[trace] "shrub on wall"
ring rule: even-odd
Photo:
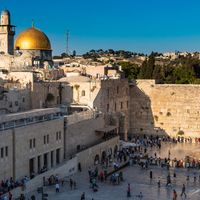
[[[169,112],[167,112],[167,116],[171,116],[171,113]]]
[[[158,121],[158,116],[156,114],[154,117],[155,121]]]
[[[179,130],[177,134],[177,135],[181,136],[184,135],[184,131],[180,130]]]

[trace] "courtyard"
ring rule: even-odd
[[[109,180],[103,182],[97,181],[98,191],[94,193],[90,186],[88,174],[88,169],[83,169],[83,171],[76,174],[71,178],[76,181],[77,188],[70,190],[69,178],[67,178],[63,186],[60,186],[60,192],[58,193],[55,192],[55,186],[46,186],[44,189],[45,193],[48,193],[48,200],[63,200],[67,199],[72,200],[79,200],[83,192],[85,192],[86,200],[120,200],[127,199],[162,200],[168,200],[172,199],[173,188],[175,189],[178,195],[178,199],[185,199],[180,196],[182,189],[182,185],[185,184],[186,188],[187,199],[198,200],[200,199],[200,171],[196,169],[174,168],[170,168],[169,171],[164,167],[156,166],[149,166],[148,169],[143,169],[137,165],[132,165],[134,166],[129,166],[122,169],[124,180],[118,184],[111,184]],[[170,150],[172,158],[176,157],[178,159],[184,159],[184,157],[191,154],[199,149],[199,144],[180,143],[176,144],[166,143],[168,144],[163,144],[161,150],[155,149],[153,148],[149,150],[149,154],[155,152],[162,157],[167,157],[169,149]],[[130,183],[131,189],[131,197],[127,198],[127,191],[128,183]],[[166,186],[168,173],[171,177],[171,186]],[[154,178],[150,179],[150,172],[151,170]],[[139,199],[138,195],[142,193],[143,197]],[[41,196],[35,192],[37,199]],[[160,179],[160,189],[157,183]],[[174,173],[176,173],[176,177],[172,177]],[[194,177],[197,179],[194,182]],[[189,180],[186,178],[189,177]]]

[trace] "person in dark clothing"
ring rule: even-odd
[[[73,181],[70,177],[70,188],[72,191],[73,187]]]
[[[182,187],[181,198],[184,193],[185,199],[187,196],[185,190],[186,190],[185,185],[184,183]]]
[[[154,178],[153,177],[153,174],[151,170],[150,172],[150,179]]]
[[[127,197],[131,197],[131,193],[130,184],[128,183],[127,193]]]
[[[81,163],[79,161],[78,165],[78,169],[80,173],[82,170]]]
[[[174,189],[173,192],[173,200],[177,200],[177,193]]]
[[[160,180],[159,180],[157,184],[158,184],[158,187],[159,189],[161,185]]]
[[[81,199],[79,200],[85,200],[85,192],[83,192],[81,196]]]

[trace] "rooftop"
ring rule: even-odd
[[[61,109],[59,108],[47,108],[43,109],[34,109],[29,111],[14,113],[10,114],[0,115],[0,123],[2,123],[10,121],[23,119],[33,117],[44,115],[52,114],[61,112]]]

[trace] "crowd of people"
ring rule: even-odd
[[[163,158],[157,155],[157,151],[159,151],[164,143],[190,143],[194,142],[196,143],[200,143],[200,138],[186,138],[180,137],[176,138],[153,136],[145,136],[136,136],[130,139],[131,144],[132,143],[136,145],[124,148],[122,147],[112,154],[106,155],[101,161],[100,166],[99,164],[92,168],[88,168],[89,183],[90,187],[93,192],[98,192],[100,188],[99,182],[104,182],[109,183],[112,185],[117,185],[124,181],[124,175],[121,169],[127,162],[131,166],[135,165],[139,165],[143,169],[149,169],[149,166],[153,165],[164,168],[168,170],[172,167],[175,168],[187,168],[200,169],[200,161],[190,158],[185,158],[181,159],[172,158],[171,152],[168,150],[168,156]],[[11,178],[8,180],[0,182],[0,196],[0,200],[11,200],[12,198],[11,190],[19,186],[24,187],[26,182],[30,179],[28,177],[24,177],[21,181],[15,181]],[[57,176],[53,176],[48,179],[48,185],[55,185],[55,190],[58,194],[60,191],[60,185],[64,186],[64,180],[59,180]],[[69,180],[69,186],[71,190],[76,189],[77,187],[76,181],[71,178]],[[166,178],[166,187],[172,185],[170,172]],[[127,194],[127,198],[131,196],[131,187],[129,183],[126,190]],[[186,196],[186,189],[184,184],[183,184],[181,196]],[[177,193],[175,189],[173,191],[173,200],[177,200]],[[158,179],[158,188],[160,188],[163,183]],[[85,200],[85,193],[82,193],[81,200]],[[143,198],[143,194],[139,192],[138,198]],[[194,177],[195,182],[198,176],[200,182],[200,177],[195,174]],[[2,195],[8,192],[8,196],[1,198]],[[153,179],[152,171],[150,171],[150,179]],[[82,171],[81,166],[78,167],[80,173]],[[188,174],[187,179],[188,182],[190,178]],[[174,173],[174,177],[176,177],[176,173]],[[26,199],[22,197],[21,199],[23,200]],[[152,153],[155,149],[155,151],[152,155]]]
[[[163,138],[156,136],[157,137],[149,136],[145,136],[141,137],[135,137],[130,140],[136,144],[137,145],[133,148],[129,148],[128,151],[129,158],[131,166],[133,164],[139,163],[140,164],[142,168],[147,168],[149,164],[150,165],[155,165],[170,168],[168,167],[183,168],[189,168],[200,169],[200,160],[187,156],[185,158],[179,159],[175,158],[171,158],[171,153],[169,149],[168,154],[168,156],[162,158],[158,156],[157,155],[156,151],[161,149],[162,144],[165,143],[186,143],[199,142],[200,140],[196,138],[195,139],[178,137],[179,138],[161,137]],[[151,154],[153,153],[149,153],[148,150],[152,150],[154,147],[155,151],[154,155]]]
[[[198,160],[186,158],[179,160],[175,158],[171,158],[172,156],[170,151],[168,151],[168,156],[163,158],[159,157],[156,152],[160,150],[163,144],[170,143],[176,144],[177,143],[190,143],[194,142],[196,143],[200,143],[200,139],[185,138],[181,137],[175,138],[154,136],[145,136],[141,137],[137,137],[131,138],[131,142],[136,145],[128,148],[122,148],[115,153],[111,159],[110,155],[106,160],[106,162],[102,162],[101,164],[104,168],[110,166],[110,161],[112,164],[112,173],[109,173],[109,175],[110,184],[117,185],[124,180],[122,171],[117,172],[118,168],[123,164],[121,163],[129,162],[130,165],[138,165],[142,167],[140,168],[147,169],[153,165],[164,168],[169,171],[170,167],[177,168],[187,168],[200,169],[200,161]],[[89,175],[90,185],[94,192],[98,191],[99,188],[98,181],[102,181],[107,180],[108,176],[104,176],[109,172],[105,170],[100,170],[99,174],[97,168],[94,171],[88,170]],[[166,178],[166,185],[167,187],[172,185],[170,173]],[[181,195],[186,197],[186,189],[183,183]],[[177,193],[175,189],[174,189],[172,194],[173,200],[177,200]],[[127,197],[131,196],[130,184],[128,184],[127,193]],[[140,199],[143,199],[143,194],[141,192],[136,196]],[[156,149],[154,155],[150,154],[150,150],[152,153],[152,149]],[[160,188],[162,183],[158,179],[158,187]],[[150,172],[150,180],[153,176],[151,170]],[[176,173],[174,172],[173,176],[176,177]],[[186,179],[189,180],[189,174]],[[195,176],[194,174],[194,181],[196,181]],[[200,182],[200,175],[199,180]]]
[[[11,191],[12,190],[18,187],[22,187],[22,190],[25,186],[26,182],[30,180],[26,175],[24,178],[19,181],[14,181],[12,177],[11,178],[4,181],[3,179],[0,183],[0,200],[2,199],[6,199],[6,198],[10,200],[11,198],[12,200],[12,196]],[[8,196],[3,195],[6,193],[8,193]]]

